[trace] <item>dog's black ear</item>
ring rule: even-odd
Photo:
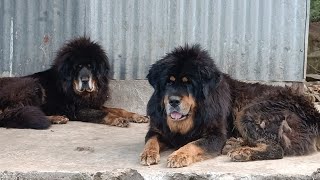
[[[59,78],[64,81],[67,80],[67,81],[71,80],[72,70],[73,67],[70,64],[70,57],[69,53],[65,53],[63,54],[59,54],[56,58],[53,67],[55,69],[58,76],[58,78]]]
[[[107,57],[105,57],[107,56],[103,57],[103,61],[100,62],[98,67],[96,68],[98,68],[98,72],[97,75],[100,76],[104,77],[105,78],[110,78],[110,67],[109,62]]]
[[[153,88],[155,89],[159,86],[161,81],[162,65],[158,63],[156,63],[152,65],[147,76],[148,81]]]
[[[203,88],[203,93],[204,97],[208,97],[210,94],[210,92],[214,91],[214,89],[218,87],[221,81],[222,77],[222,76],[221,72],[215,71],[210,74],[209,78],[205,79],[202,80],[204,81]]]

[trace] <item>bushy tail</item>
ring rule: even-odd
[[[25,129],[45,129],[49,128],[51,124],[47,117],[45,115],[40,109],[40,108],[33,106],[23,106],[25,107],[20,107],[16,108],[8,109],[2,112],[2,114],[0,111],[0,127],[14,128]]]

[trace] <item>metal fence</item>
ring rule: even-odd
[[[242,80],[267,81],[302,81],[304,77],[304,70],[307,32],[308,28],[309,0],[89,0],[0,0],[0,76],[17,76],[43,70],[49,67],[57,49],[61,46],[64,41],[73,37],[86,34],[103,45],[111,60],[114,79],[144,79],[151,64],[164,55],[174,47],[188,43],[199,43],[208,50],[220,68],[234,77]]]

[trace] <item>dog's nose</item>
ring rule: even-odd
[[[89,77],[85,76],[86,77],[81,77],[82,84],[83,83],[85,83],[83,84],[88,83],[89,79]]]
[[[181,98],[177,96],[170,96],[169,99],[169,103],[172,107],[176,107],[180,105],[181,101]]]

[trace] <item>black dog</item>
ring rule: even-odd
[[[108,98],[109,88],[109,74],[110,66],[106,54],[100,45],[85,37],[81,37],[73,40],[67,43],[59,50],[51,68],[45,71],[36,73],[25,77],[13,78],[4,78],[0,79],[0,108],[1,112],[0,117],[0,126],[5,127],[44,129],[49,127],[51,123],[66,123],[68,119],[73,120],[92,122],[124,127],[129,126],[129,121],[138,122],[148,122],[146,117],[120,109],[114,108],[106,108],[102,106]]]
[[[319,140],[320,124],[320,114],[304,96],[298,94],[289,88],[246,83],[235,80],[218,70],[212,59],[206,51],[201,49],[199,44],[191,47],[187,46],[176,49],[155,63],[151,68],[147,77],[154,90],[147,107],[147,113],[150,117],[150,127],[145,139],[146,143],[141,156],[141,164],[146,165],[157,164],[160,159],[160,151],[165,147],[178,149],[170,155],[167,161],[167,167],[182,167],[220,154],[228,138],[230,138],[224,151],[228,152],[233,161],[242,161],[272,159],[278,159],[286,155],[304,155],[316,151],[316,144]],[[245,140],[238,139],[240,137]]]

